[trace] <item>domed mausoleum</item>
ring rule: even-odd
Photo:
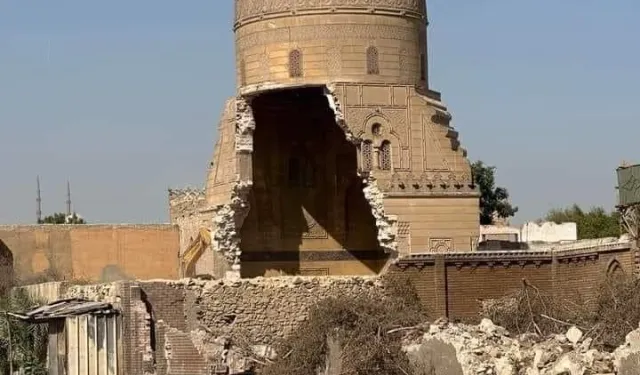
[[[313,275],[350,275],[378,273],[396,257],[412,253],[474,251],[479,229],[478,214],[479,194],[472,181],[470,166],[439,93],[428,87],[427,14],[424,0],[235,0],[235,29],[237,93],[227,101],[219,126],[205,191],[171,191],[171,220],[181,226],[183,274],[190,276],[197,274],[232,275],[246,277],[290,274]]]

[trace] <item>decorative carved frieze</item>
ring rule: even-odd
[[[256,249],[257,250],[244,249],[240,259],[244,262],[297,262],[301,261],[310,262],[316,261],[320,262],[331,261],[347,261],[380,260],[387,259],[389,255],[382,251],[376,250],[363,250],[345,251],[341,249],[337,250],[325,250],[327,251],[318,250],[284,251]],[[423,263],[429,263],[427,260]]]
[[[425,13],[424,0],[396,0],[390,1],[368,0],[273,0],[269,1],[261,0],[236,0],[235,5],[235,22],[241,24],[256,19],[262,19],[266,17],[271,17],[295,15],[302,15],[308,13],[316,14],[329,13],[360,13],[373,14],[377,13],[388,14],[395,14],[413,18],[425,18]]]
[[[329,276],[329,269],[327,268],[300,268],[299,273],[302,276]]]
[[[440,253],[445,252],[451,252],[453,249],[453,239],[449,238],[431,238],[429,244],[430,244],[429,249],[430,252],[436,252]]]
[[[298,42],[318,40],[318,39],[338,41],[346,39],[387,39],[411,41],[415,39],[415,30],[407,28],[389,25],[343,24],[326,24],[324,25],[302,25],[290,28],[282,28],[270,29],[258,32],[250,33],[241,33],[237,34],[237,42],[236,46],[239,51],[252,48],[290,40],[290,32],[295,34],[295,40]]]
[[[398,224],[398,237],[406,237],[410,235],[410,222],[406,221],[399,221]]]

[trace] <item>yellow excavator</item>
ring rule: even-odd
[[[205,228],[200,228],[198,235],[192,240],[188,248],[181,256],[181,269],[182,277],[195,277],[195,267],[196,263],[203,253],[211,244],[211,231]]]

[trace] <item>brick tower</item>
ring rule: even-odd
[[[235,25],[237,94],[227,102],[220,122],[204,195],[198,203],[198,222],[211,228],[212,257],[201,266],[218,275],[231,271],[246,277],[285,274],[371,274],[380,272],[393,258],[411,253],[473,250],[478,233],[478,193],[472,183],[470,165],[458,141],[458,133],[450,126],[451,116],[438,93],[429,88],[427,62],[427,14],[424,0],[375,1],[371,0],[235,0]]]

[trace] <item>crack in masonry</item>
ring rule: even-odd
[[[382,247],[385,252],[394,256],[397,254],[397,219],[391,215],[386,214],[384,208],[384,195],[378,186],[377,181],[371,172],[366,176],[358,171],[358,176],[362,178],[365,186],[363,190],[364,195],[370,207],[371,211],[376,223],[378,244]],[[348,142],[357,146],[362,143],[362,139],[354,135],[346,122],[339,100],[335,94],[335,86],[326,84],[324,92],[330,107],[334,113],[336,123],[343,131]]]
[[[236,180],[231,192],[230,202],[215,206],[214,211],[212,237],[212,247],[214,251],[220,252],[231,265],[232,271],[239,273],[241,267],[240,262],[241,251],[240,246],[241,239],[240,232],[242,225],[250,210],[249,197],[253,182],[251,177],[243,179],[242,171],[238,171]],[[235,150],[236,157],[242,154],[250,158],[253,151],[253,133],[255,129],[255,122],[249,101],[239,96],[236,100]]]

